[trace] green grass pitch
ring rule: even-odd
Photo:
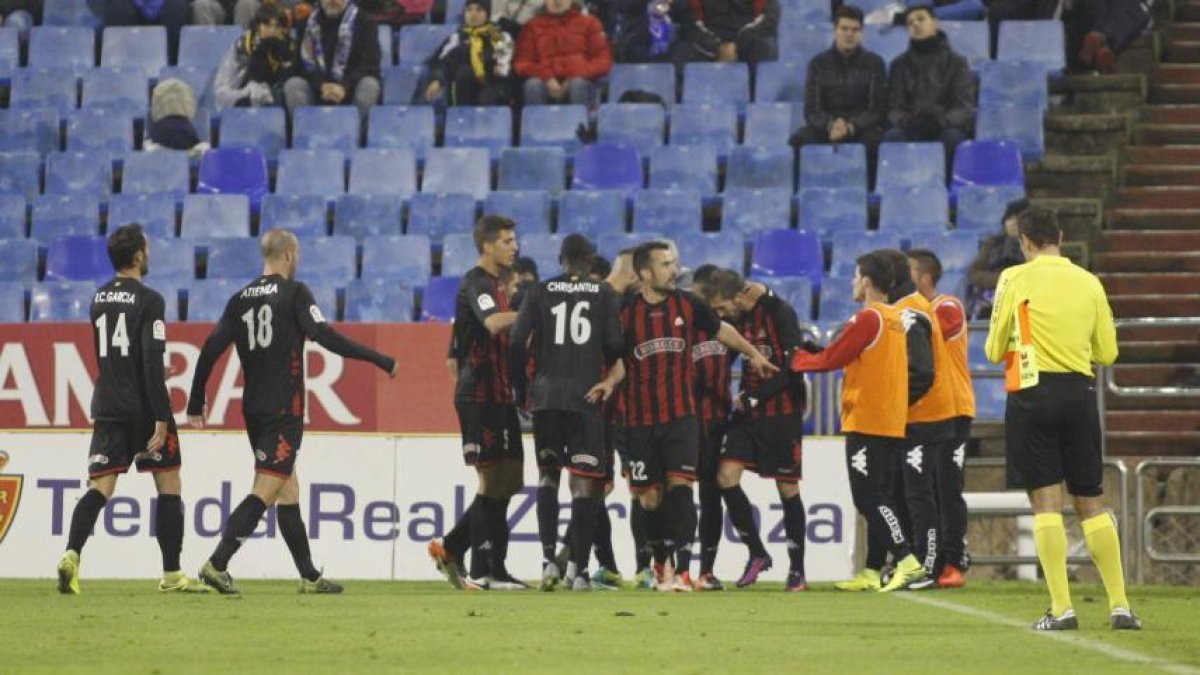
[[[1191,588],[1133,587],[1130,594],[1147,628],[1138,634],[1109,631],[1103,590],[1093,585],[1073,588],[1082,629],[1066,638],[1036,634],[1023,626],[1036,618],[1049,601],[1040,587],[1026,583],[976,583],[963,590],[884,595],[839,593],[821,585],[804,594],[784,594],[778,585],[762,584],[749,590],[669,595],[633,590],[584,594],[523,592],[467,593],[436,583],[347,582],[345,596],[298,596],[294,582],[240,581],[243,597],[159,595],[153,581],[104,581],[84,579],[82,596],[59,596],[51,580],[0,580],[0,673],[327,673],[433,672],[781,673],[1090,673],[1200,673],[1200,594]]]

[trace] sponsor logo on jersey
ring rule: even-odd
[[[97,454],[89,457],[89,464],[93,464],[106,465],[109,463],[109,458],[106,456],[101,454]]]
[[[576,464],[581,464],[595,467],[599,465],[599,461],[593,456],[581,454],[576,454],[571,456],[571,463]]]
[[[250,286],[242,290],[241,297],[244,298],[259,297],[269,295],[273,295],[278,293],[278,283],[267,284]]]
[[[712,356],[723,356],[728,354],[728,348],[722,343],[716,340],[711,340],[695,344],[692,349],[692,356],[693,360],[698,360]]]
[[[267,459],[267,455],[265,451],[261,450],[255,450],[255,455],[256,459],[260,462],[265,462]]]
[[[315,323],[325,323],[326,320],[318,306],[314,304],[310,306],[309,311],[312,318]]]
[[[680,353],[684,351],[686,347],[686,341],[682,338],[672,338],[657,338],[643,342],[637,345],[634,350],[634,355],[638,360],[642,360],[650,356],[661,353],[670,352]]]
[[[683,327],[684,325],[684,320],[680,317],[676,317],[674,324],[675,327]]]
[[[166,335],[165,322],[162,320],[155,320],[152,327],[153,339],[161,341],[166,341]]]
[[[487,294],[481,294],[477,299],[477,303],[480,309],[484,311],[492,309],[496,306],[493,298]]]
[[[22,475],[0,473],[0,543],[2,543],[16,515],[22,492],[24,476]],[[4,471],[9,461],[9,456],[7,452],[0,450],[0,472]]]

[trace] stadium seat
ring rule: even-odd
[[[32,240],[7,238],[0,240],[0,280],[7,282],[17,282],[30,283],[37,280],[38,270],[38,243]]]
[[[382,68],[388,68],[395,64],[395,56],[394,51],[395,41],[392,26],[385,24],[377,24],[377,37],[381,53],[380,64]]]
[[[230,149],[239,146],[246,146],[258,148],[268,161],[276,161],[280,152],[286,145],[286,116],[283,107],[233,107],[222,112],[220,145],[222,149]]]
[[[259,231],[264,232],[276,228],[285,228],[291,230],[296,236],[311,237],[318,236],[323,237],[328,234],[328,204],[325,197],[320,195],[303,195],[269,194],[264,197],[261,207],[261,218]],[[312,256],[305,259],[306,269]]]
[[[726,188],[778,188],[790,191],[794,188],[793,174],[794,155],[790,146],[780,143],[776,143],[769,146],[738,146],[734,148],[729,158],[725,182]]]
[[[26,319],[25,308],[25,293],[26,283],[10,281],[8,282],[0,282],[0,323],[24,323]]]
[[[50,242],[46,259],[46,281],[84,281],[99,282],[113,276],[113,267],[108,258],[106,241],[104,237],[96,236],[62,236]]]
[[[188,156],[183,151],[164,150],[149,152],[140,152],[127,154],[123,163],[121,192],[127,194],[150,193],[164,193],[172,195],[180,203],[189,192],[190,177]]]
[[[421,320],[428,322],[451,322],[455,318],[457,294],[459,289],[460,281],[459,277],[437,277],[430,280],[424,291],[421,310]]]
[[[959,145],[955,153],[952,174],[952,187],[956,192],[964,186],[973,185],[1012,185],[1023,186],[1025,182],[1021,155],[1019,149],[1014,143],[1005,141],[968,140]]]
[[[571,190],[560,195],[557,228],[559,234],[581,233],[593,240],[606,233],[624,233],[626,229],[626,204],[624,192],[616,190]]]
[[[854,187],[867,188],[867,163],[865,149],[861,144],[838,144],[834,145],[804,145],[800,151],[800,173],[799,180],[801,188],[827,188]]]
[[[160,70],[157,78],[159,82],[172,78],[181,80],[191,88],[197,101],[197,110],[212,115],[216,113],[217,108],[213,84],[214,80],[215,70],[193,66],[169,66]],[[207,129],[196,129],[203,140],[208,140],[210,134]]]
[[[879,231],[898,232],[904,234],[919,230],[939,228],[944,231],[950,222],[947,194],[945,189],[937,185],[919,185],[917,186],[889,188],[881,192],[881,200],[879,227]]]
[[[386,280],[416,287],[425,286],[430,279],[431,271],[431,253],[430,238],[424,235],[410,235],[404,236],[366,236],[363,241],[362,276],[364,280]]]
[[[939,26],[946,34],[952,49],[967,59],[971,69],[974,73],[979,73],[986,63],[990,63],[990,36],[987,22],[983,20],[976,21],[939,21]]]
[[[550,146],[559,147],[569,154],[573,154],[578,148],[580,144],[577,133],[580,126],[588,125],[588,111],[585,105],[539,105],[525,107],[522,112],[521,121],[520,144],[524,146]]]
[[[357,241],[351,236],[326,236],[322,235],[318,238],[307,236],[301,238],[301,249],[310,253],[304,258],[300,276],[306,280],[330,283],[337,287],[343,287],[355,278],[357,273]],[[336,310],[336,302],[323,306],[332,317]]]
[[[581,147],[576,155],[572,183],[572,190],[597,190],[616,189],[628,192],[642,188],[644,183],[642,164],[638,151],[632,146],[620,143],[597,143]]]
[[[106,111],[124,114],[136,119],[145,118],[149,108],[148,79],[142,71],[134,69],[97,68],[82,72],[82,89],[81,108]]]
[[[110,197],[107,219],[107,229],[110,233],[120,226],[133,223],[140,224],[148,236],[159,238],[173,238],[177,236],[176,198],[172,195],[164,193],[115,194]]]
[[[101,152],[66,152],[47,155],[45,190],[45,194],[82,194],[94,196],[106,201],[112,187],[112,165],[107,155]]]
[[[411,199],[409,205],[407,234],[425,234],[435,243],[440,243],[444,234],[456,232],[467,232],[472,230],[476,219],[476,198],[472,194],[447,192],[445,193],[416,193]]]
[[[664,240],[664,236],[655,232],[628,233],[622,232],[607,232],[596,237],[595,242],[598,253],[609,261],[614,260],[620,251],[632,248],[649,241]]]
[[[91,11],[90,3],[86,0],[45,0],[42,12],[42,20],[44,25],[51,26],[84,26],[94,30],[102,25],[101,18]]]
[[[1043,75],[1044,67],[1037,62],[1019,61],[995,61],[986,63],[981,70],[978,102],[980,106],[1002,103],[1012,103],[1033,108],[1046,109],[1048,105],[1048,81]]]
[[[399,32],[399,46],[397,56],[398,64],[423,64],[432,57],[435,51],[448,36],[456,30],[456,26],[452,24],[443,25],[431,24],[403,25]]]
[[[226,237],[210,239],[207,243],[207,279],[232,279],[249,280],[259,273],[262,267],[262,256],[255,241]]]
[[[992,363],[987,357],[986,352],[986,340],[987,330],[969,330],[968,361],[969,365],[972,370],[981,369],[979,370],[1003,371],[1003,364]],[[940,291],[943,284],[939,283],[939,289]],[[977,378],[981,380],[984,378]]]
[[[90,282],[45,282],[33,284],[30,296],[30,321],[34,323],[73,322],[89,322],[91,305],[96,289],[95,283]]]
[[[105,152],[112,156],[123,155],[134,150],[133,128],[133,118],[128,113],[112,112],[100,110],[77,110],[70,115],[67,126],[66,147],[67,151],[92,152]]]
[[[168,65],[166,29],[162,26],[109,26],[104,28],[100,63],[101,67],[132,68],[141,70],[149,77],[155,77],[160,70]]]
[[[769,287],[774,294],[788,303],[796,313],[798,321],[802,323],[813,321],[813,287],[811,281],[806,277],[755,277],[751,279],[760,282]]]
[[[443,19],[445,24],[460,24],[461,22],[466,3],[465,0],[447,0],[445,4]]]
[[[379,194],[358,194],[352,193],[337,197],[335,212],[334,234],[352,236],[361,241],[367,236],[382,235],[398,236],[402,233],[403,201],[399,195]]]
[[[805,81],[807,76],[808,58],[804,57],[800,61],[795,56],[786,61],[758,63],[755,87],[755,102],[764,104],[779,103],[803,103],[805,94]]]
[[[967,272],[943,272],[942,278],[938,284],[938,289],[939,293],[952,295],[958,298],[963,299],[967,298],[968,293],[967,276]]]
[[[41,160],[38,154],[33,152],[1,152],[0,157],[0,194],[14,194],[23,196],[28,202],[36,198],[41,194]]]
[[[490,165],[487,150],[483,148],[436,148],[427,151],[424,175],[422,185],[422,192],[431,193],[466,193],[472,195],[476,201],[483,200],[491,189]]]
[[[676,79],[674,67],[670,64],[663,63],[655,64],[636,64],[616,63],[610,72],[610,82],[608,90],[608,103],[618,103],[622,95],[628,91],[642,91],[656,94],[662,98],[665,106],[669,109],[676,103]]]
[[[484,215],[492,214],[505,216],[515,221],[521,234],[521,248],[524,249],[526,235],[536,233],[549,233],[551,229],[551,221],[552,199],[549,193],[539,190],[503,190],[490,193],[484,203],[483,210]]]
[[[170,283],[189,282],[196,278],[196,243],[192,239],[173,238],[153,238],[151,242],[151,275],[149,280],[152,285],[165,281]]]
[[[242,33],[241,27],[235,26],[184,25],[180,33],[180,43],[178,61],[179,66],[195,67],[215,71],[225,53],[229,51]]]
[[[601,106],[598,115],[598,137],[600,141],[625,143],[634,147],[645,157],[654,149],[664,143],[666,123],[666,116],[664,108],[656,104],[621,104],[609,103]]]
[[[932,142],[924,143],[884,143],[880,145],[876,186],[875,192],[880,193],[887,189],[931,184],[945,186],[945,151],[942,143]]]
[[[909,39],[905,26],[883,25],[866,26],[863,30],[863,46],[870,51],[875,53],[883,59],[886,65],[890,66],[894,59],[906,51],[909,45]]]
[[[801,190],[797,198],[800,228],[819,232],[825,235],[837,231],[866,232],[868,224],[868,198],[866,190],[861,187],[846,187],[844,188],[806,188]]]
[[[1045,150],[1042,110],[1016,104],[1002,103],[983,106],[978,110],[976,124],[976,140],[986,140],[1011,141],[1017,145],[1024,161],[1035,161],[1041,158]]]
[[[387,105],[400,105],[405,106],[415,103],[418,96],[417,88],[424,76],[424,67],[419,65],[404,64],[384,69],[382,73],[383,77],[383,103]]]
[[[983,231],[997,230],[1001,223],[1001,219],[1008,203],[1024,196],[1024,188],[1020,186],[968,186],[959,189],[956,214],[956,225],[959,230],[967,229]]]
[[[742,144],[748,146],[783,147],[782,141],[786,140],[798,125],[803,123],[802,108],[790,103],[755,103],[747,107],[745,130]]]
[[[59,150],[59,115],[54,109],[44,109],[0,109],[0,152],[34,152],[43,155]]]
[[[820,240],[816,233],[804,230],[776,229],[757,231],[753,242],[751,261],[751,273],[757,276],[803,276],[809,278],[814,286],[819,286],[824,267],[824,259]]]
[[[919,248],[933,251],[939,257],[944,273],[961,273],[966,272],[979,253],[979,233],[968,231],[943,231],[915,232],[911,234],[909,249]]]
[[[233,278],[210,278],[206,280],[190,282],[187,288],[188,307],[187,314],[187,321],[193,323],[215,322],[220,319],[231,297],[245,286],[253,273],[243,270],[241,274]]]
[[[737,141],[738,115],[735,105],[727,103],[690,103],[686,102],[674,108],[671,119],[670,136],[670,144],[674,146],[702,146],[714,148],[719,156],[724,158]]]
[[[415,310],[412,287],[383,279],[365,279],[351,282],[346,288],[345,301],[345,320],[349,322],[372,323],[409,323],[413,321]]]
[[[565,189],[565,166],[566,160],[563,149],[559,147],[521,147],[503,149],[500,154],[498,174],[498,190],[541,190],[556,194]]]
[[[53,109],[61,119],[67,117],[77,108],[76,75],[69,69],[23,68],[16,70],[11,79],[9,102],[9,107],[16,110],[39,109]]]
[[[338,291],[338,285],[331,281],[309,278],[307,268],[302,274],[303,280],[310,289],[317,306],[325,317],[330,321],[336,320],[338,301],[337,297]]]
[[[297,149],[326,150],[335,150],[345,154],[351,153],[358,145],[360,121],[357,109],[352,106],[301,106],[293,112],[293,133],[291,147]]]
[[[23,196],[11,194],[0,194],[0,241],[7,239],[24,239],[27,235],[27,205]]]
[[[94,236],[99,234],[99,202],[95,196],[74,194],[49,194],[37,198],[33,203],[30,237],[44,246],[60,236],[76,235]]]
[[[696,233],[676,239],[681,265],[693,270],[703,264],[712,264],[724,269],[731,269],[743,275],[745,268],[745,248],[742,236],[737,232],[723,232]]]
[[[1063,24],[1057,20],[1032,20],[1028,21],[1008,20],[1000,23],[997,51],[997,60],[1002,62],[1017,61],[1035,62],[1042,65],[1045,75],[1052,76],[1060,75],[1066,66]]]
[[[654,148],[649,157],[650,170],[649,183],[651,188],[666,189],[670,188],[685,189],[693,189],[705,195],[717,193],[717,150],[711,146],[697,145],[673,145]],[[686,106],[682,105],[677,107],[677,111]]]
[[[633,232],[638,233],[646,231],[658,232],[678,242],[683,238],[699,235],[702,229],[702,193],[694,188],[683,187],[671,189],[648,189],[637,193],[634,198],[633,215]]]
[[[725,103],[746,104],[750,101],[749,68],[745,63],[735,62],[733,63],[689,63],[685,65],[685,72],[682,103]]]
[[[71,70],[80,73],[95,67],[95,40],[96,34],[93,28],[80,26],[44,26],[35,26],[30,30],[27,61],[30,68],[55,68]]]
[[[854,301],[852,276],[831,276],[825,278],[820,288],[820,296],[817,317],[820,321],[838,323],[846,321],[860,310],[860,305]]]
[[[760,230],[771,229],[786,229],[790,227],[791,219],[791,190],[775,188],[750,188],[728,187],[722,195],[723,199],[721,231],[740,234],[743,238],[750,238]]]
[[[445,276],[461,276],[476,265],[476,261],[479,255],[476,249],[472,233],[448,233],[444,238],[441,268],[441,274]]]
[[[973,379],[976,403],[976,419],[993,421],[998,420],[1004,420],[1007,400],[1007,395],[1004,385],[1004,377],[978,377]]]
[[[417,157],[424,157],[427,149],[435,146],[435,128],[434,109],[428,106],[384,105],[372,107],[368,116],[367,141],[367,148],[410,148],[415,152]]]
[[[809,24],[789,24],[787,28],[779,31],[778,44],[779,60],[783,62],[801,60],[806,61],[814,55],[829,48],[831,43],[829,26],[824,23],[819,25]]]
[[[512,110],[506,106],[456,106],[448,108],[445,115],[444,146],[450,148],[461,147],[486,148],[492,158],[497,157],[501,149],[512,145]]]
[[[789,26],[816,24],[826,24],[830,22],[830,4],[822,0],[784,0],[779,4],[782,16],[781,21]]]
[[[181,237],[235,237],[242,238],[250,236],[249,201],[245,195],[233,194],[198,194],[187,196],[184,201],[180,233]]]
[[[21,39],[19,30],[14,26],[1,26],[0,31],[0,80],[7,83],[13,71],[21,65],[20,48]]]
[[[409,197],[417,191],[417,168],[414,150],[410,148],[372,148],[355,150],[351,158],[349,185],[349,192],[358,194],[391,195],[403,198]]]
[[[266,160],[262,151],[255,147],[238,146],[230,148],[215,148],[204,153],[200,163],[196,190],[196,194],[239,194],[247,197],[252,208],[257,210],[262,198],[268,191],[268,178]]]
[[[849,278],[853,276],[857,265],[856,261],[858,257],[868,252],[884,248],[901,249],[901,237],[899,233],[891,232],[865,231],[860,232],[843,230],[834,232],[832,238],[831,275]]]
[[[345,156],[341,152],[334,150],[283,150],[280,154],[275,190],[277,194],[299,194],[320,195],[332,200],[345,191]]]
[[[557,276],[561,272],[560,254],[563,235],[540,233],[533,234],[522,234],[519,239],[520,247],[520,256],[532,259],[537,266],[540,277],[544,280]]]

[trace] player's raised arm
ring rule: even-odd
[[[330,326],[323,315],[307,285],[300,283],[296,292],[294,309],[299,323],[306,336],[330,351],[343,357],[372,363],[394,378],[397,368],[397,363],[393,358],[376,351],[340,334]]]
[[[745,357],[747,364],[761,377],[765,379],[779,372],[779,368],[773,364],[741,335],[736,329],[726,322],[721,321],[715,335],[720,342],[740,353]]]
[[[774,311],[774,321],[780,333],[780,341],[784,348],[781,363],[786,364],[790,362],[791,354],[801,347],[803,340],[798,323],[798,319],[793,308],[785,302],[779,302]],[[769,399],[783,391],[792,385],[791,373],[789,369],[778,372],[754,391],[747,393],[760,401]]]
[[[187,410],[189,423],[196,428],[202,428],[204,424],[203,414],[205,410],[207,381],[216,362],[234,340],[234,332],[226,314],[221,319],[206,340],[202,348],[196,367],[191,388]]]
[[[882,318],[876,310],[864,309],[854,316],[840,335],[822,351],[815,354],[804,351],[793,351],[791,359],[791,371],[796,372],[824,372],[843,368],[857,358],[871,344],[877,339],[883,329]]]

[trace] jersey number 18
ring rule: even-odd
[[[252,351],[259,347],[268,348],[273,340],[273,328],[272,324],[273,312],[271,305],[263,305],[258,308],[257,315],[257,326],[256,322],[255,309],[250,309],[241,316],[247,327],[248,350]]]

